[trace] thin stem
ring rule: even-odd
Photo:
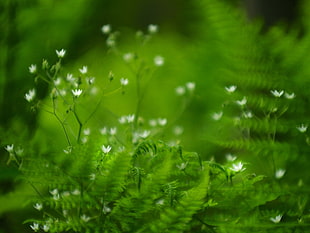
[[[74,116],[78,123],[79,127],[77,139],[78,144],[80,141],[81,134],[82,130],[83,124],[80,119],[77,113],[76,114],[75,104],[74,102],[72,113],[73,111]]]

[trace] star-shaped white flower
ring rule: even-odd
[[[296,127],[299,132],[303,133],[307,131],[308,126],[304,124],[300,124],[302,125],[296,126]]]
[[[101,149],[102,149],[102,151],[106,154],[110,152],[112,148],[109,144],[108,146],[103,145]]]
[[[123,58],[125,62],[129,62],[133,60],[134,56],[134,54],[132,53],[125,53],[123,56]]]
[[[108,23],[107,25],[103,25],[101,28],[102,33],[105,34],[109,34],[111,31],[111,27]]]
[[[26,96],[24,96],[27,101],[30,102],[35,98],[36,94],[36,93],[35,89],[32,89],[28,91],[25,95]]]
[[[39,229],[39,224],[37,223],[32,223],[34,224],[30,225],[31,229],[35,231],[36,233]]]
[[[50,225],[46,224],[44,224],[42,228],[45,232],[48,232],[50,228]]]
[[[244,106],[247,102],[247,98],[245,97],[244,96],[242,100],[237,100],[236,103],[240,106]]]
[[[292,92],[291,94],[290,94],[286,92],[285,92],[284,96],[286,97],[284,98],[290,99],[294,99],[296,95],[294,95],[296,94]]]
[[[127,116],[126,115],[127,122],[130,123],[134,122],[135,116],[136,115],[132,114]]]
[[[122,78],[120,80],[121,85],[124,86],[128,85],[129,81],[128,79]]]
[[[274,223],[279,223],[281,221],[282,217],[282,215],[278,215],[275,217],[271,217],[270,220],[271,221]]]
[[[278,169],[277,171],[276,169],[275,176],[276,179],[281,179],[284,175],[286,172],[286,170],[282,169]]]
[[[112,135],[112,136],[116,134],[117,132],[117,128],[115,127],[113,128],[111,128],[110,131],[110,135]]]
[[[84,214],[80,217],[82,221],[87,222],[90,220],[90,217],[89,217]]]
[[[161,126],[165,126],[167,123],[167,119],[165,118],[158,118],[158,124]]]
[[[225,87],[225,90],[229,93],[233,93],[237,88],[237,86],[236,85],[233,85]]]
[[[193,82],[190,82],[186,83],[186,86],[189,91],[193,91],[195,88],[196,84]]]
[[[79,97],[82,93],[83,91],[80,89],[74,89],[73,91],[72,89],[72,93],[75,97]]]
[[[35,64],[31,64],[28,69],[30,70],[28,71],[32,74],[35,74],[37,70],[37,66]]]
[[[41,203],[36,203],[33,207],[38,210],[40,210],[38,211],[42,210],[43,206]]]
[[[86,74],[88,71],[88,67],[87,66],[84,66],[80,69],[79,70],[81,74]]]
[[[61,50],[57,51],[59,50],[56,50],[56,55],[57,53],[58,58],[63,58],[65,56],[66,52],[66,50],[62,49]]]
[[[235,172],[241,172],[245,170],[246,168],[243,167],[243,163],[241,162],[239,162],[235,164],[232,164],[232,167],[230,169]]]
[[[236,156],[229,153],[230,154],[226,154],[226,159],[229,161],[234,161],[238,158]]]
[[[164,65],[164,58],[163,57],[158,55],[158,57],[157,55],[154,59],[154,63],[156,66],[160,66]]]
[[[213,120],[216,120],[217,121],[221,119],[223,114],[223,112],[219,112],[217,113],[213,113],[212,116]]]
[[[158,32],[158,26],[153,24],[151,24],[148,26],[148,30],[150,34],[154,34]]]
[[[281,91],[275,90],[274,90],[269,91],[273,94],[272,95],[278,98],[282,96],[284,94],[284,90],[279,90]]]
[[[14,150],[14,144],[9,145],[5,146],[5,150],[6,150],[10,153],[12,153]]]
[[[181,96],[185,94],[186,91],[184,87],[182,86],[178,86],[175,90],[177,95]]]

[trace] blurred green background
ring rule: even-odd
[[[159,24],[159,33],[142,52],[147,58],[159,54],[165,58],[165,66],[157,70],[147,89],[142,108],[142,115],[148,118],[165,117],[174,121],[176,113],[181,112],[186,100],[175,95],[175,88],[188,82],[195,82],[197,90],[181,117],[176,119],[175,125],[183,125],[185,132],[181,142],[185,149],[199,152],[206,158],[212,156],[204,151],[209,148],[201,139],[207,124],[205,120],[221,101],[221,97],[217,95],[216,76],[218,72],[216,68],[223,58],[208,40],[213,37],[208,32],[209,26],[205,18],[205,7],[208,7],[208,1],[167,0],[111,0],[1,0],[0,5],[0,132],[0,202],[0,233],[31,232],[29,226],[20,224],[29,213],[33,215],[35,211],[23,207],[27,197],[33,192],[24,182],[17,180],[18,174],[17,169],[6,166],[7,154],[3,148],[7,144],[18,144],[34,136],[39,124],[47,144],[49,140],[63,141],[62,137],[56,137],[59,126],[49,116],[30,111],[23,95],[34,86],[33,78],[27,68],[32,64],[41,64],[43,58],[52,62],[56,61],[55,50],[63,48],[68,51],[64,61],[67,70],[77,70],[83,65],[87,65],[91,74],[99,80],[105,80],[111,70],[117,78],[124,77],[131,79],[128,69],[119,58],[107,53],[105,39],[100,30],[102,25],[109,24],[116,30],[121,31],[120,43],[124,52],[135,47],[133,39],[137,30],[146,31],[149,24]],[[298,14],[298,1],[282,1],[226,0],[227,3],[243,9],[249,17],[265,19],[265,29],[278,22],[286,22],[288,27],[302,27]],[[126,100],[121,96],[106,101],[104,106],[110,108],[116,116],[131,114],[136,103],[134,90],[129,88]],[[39,97],[44,98],[47,94],[47,87],[42,85],[37,88]]]

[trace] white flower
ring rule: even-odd
[[[133,60],[134,56],[132,53],[125,53],[123,56],[124,61],[129,62]]]
[[[150,34],[152,34],[157,33],[158,29],[158,26],[153,24],[151,24],[148,26],[148,30]]]
[[[186,91],[184,87],[182,86],[180,86],[175,89],[177,95],[181,96],[185,94]]]
[[[122,86],[124,86],[128,85],[129,82],[128,79],[122,78],[120,80]]]
[[[23,148],[19,147],[15,150],[15,153],[20,156],[23,154],[24,150]]]
[[[42,227],[45,232],[48,232],[50,228],[51,227],[47,224],[44,224],[43,227]]]
[[[56,55],[57,53],[58,58],[63,58],[65,56],[66,52],[66,50],[62,49],[60,51],[56,50]]]
[[[115,127],[113,128],[111,128],[110,131],[110,135],[115,135],[117,132],[117,128]]]
[[[95,81],[95,77],[87,77],[86,80],[89,85],[92,85]]]
[[[187,85],[186,86],[189,91],[193,91],[195,89],[195,85],[197,85],[193,82],[189,82],[185,84]]]
[[[69,146],[67,148],[63,150],[65,154],[70,154],[72,152],[72,148],[73,147]]]
[[[5,146],[5,150],[6,150],[10,153],[12,153],[14,150],[14,144],[9,145]]]
[[[100,134],[105,135],[107,134],[107,129],[108,128],[104,127],[100,129]]]
[[[234,155],[230,154],[226,154],[226,159],[229,161],[234,161],[238,158]]]
[[[282,215],[278,215],[275,217],[271,217],[270,220],[271,221],[274,223],[279,223],[281,221],[282,217]]]
[[[103,145],[101,149],[102,149],[102,151],[106,154],[110,152],[112,148],[109,144],[108,146]]]
[[[32,223],[34,224],[30,225],[31,229],[35,231],[36,233],[39,229],[39,224],[37,223]]]
[[[150,134],[151,132],[147,130],[143,131],[142,134],[141,132],[139,136],[142,138],[147,138]]]
[[[184,128],[181,126],[175,126],[173,130],[173,133],[176,135],[180,135],[184,132]]]
[[[276,179],[281,179],[284,175],[286,171],[287,170],[282,169],[278,169],[277,171],[276,169],[275,176]]]
[[[109,206],[104,205],[103,207],[103,211],[105,214],[111,212],[111,208],[107,207]]]
[[[73,95],[76,97],[79,97],[82,93],[83,91],[80,89],[73,89],[75,90],[71,90]]]
[[[133,113],[132,115],[130,115],[126,116],[127,122],[130,123],[134,122],[135,116]]]
[[[88,67],[87,66],[84,66],[80,69],[79,70],[81,74],[86,74],[88,71]]]
[[[36,93],[35,89],[32,89],[28,91],[29,92],[24,95],[26,96],[24,96],[27,101],[30,102],[35,98]]]
[[[243,168],[243,163],[241,162],[239,162],[235,164],[232,164],[232,167],[230,169],[235,172],[241,172],[245,170],[247,168]]]
[[[284,98],[290,99],[294,99],[296,95],[294,95],[296,94],[292,92],[291,94],[290,94],[286,92],[285,92],[284,96],[286,97]]]
[[[58,194],[59,194],[58,189],[54,189],[49,192],[54,196]]]
[[[253,116],[252,112],[251,111],[247,111],[243,113],[243,116],[246,118],[252,118]]]
[[[71,192],[73,195],[80,195],[80,190],[76,189]]]
[[[237,86],[233,85],[225,87],[225,90],[229,93],[233,93],[237,88]]]
[[[66,77],[66,80],[69,82],[74,82],[75,80],[75,79],[71,73],[68,73]]]
[[[217,121],[221,119],[223,114],[223,112],[217,112],[219,113],[214,113],[212,114],[212,118]]]
[[[161,126],[165,126],[167,123],[167,119],[165,118],[158,118],[158,124]]]
[[[90,130],[91,129],[87,128],[83,130],[83,134],[88,136],[89,134],[90,136]]]
[[[29,68],[28,68],[30,73],[32,74],[36,73],[37,69],[37,66],[35,64],[31,64],[33,65],[29,66]]]
[[[125,124],[127,120],[126,117],[127,116],[121,116],[119,119],[120,124]]]
[[[153,127],[155,127],[157,124],[157,120],[155,119],[150,119],[149,121],[149,125]]]
[[[244,96],[242,100],[237,100],[236,102],[238,105],[243,106],[247,103],[247,98],[245,97]]]
[[[278,98],[282,96],[284,93],[284,92],[285,91],[281,90],[282,91],[274,90],[269,91],[273,94],[272,95]]]
[[[64,191],[62,194],[63,197],[67,197],[70,196],[70,192],[68,191]]]
[[[180,170],[184,170],[186,167],[188,163],[187,162],[185,163],[181,163],[180,165],[176,165],[176,167]]]
[[[85,221],[83,222],[88,222],[90,219],[90,217],[89,217],[84,214],[80,217],[81,219],[81,220]]]
[[[158,55],[158,57],[157,55],[154,59],[154,64],[157,66],[162,66],[164,63],[164,58],[163,57]]]
[[[60,85],[61,81],[61,78],[56,78],[58,79],[54,80],[54,85],[56,86]]]
[[[101,28],[102,33],[105,34],[109,34],[111,31],[111,27],[108,23],[107,25],[103,25]]]
[[[42,210],[43,206],[41,203],[36,203],[33,207],[38,210],[40,210],[38,211]]]
[[[88,139],[87,137],[83,137],[81,140],[82,144],[83,144],[87,143]]]
[[[96,176],[96,175],[97,174],[93,173],[89,175],[90,179],[91,180],[95,180]]]
[[[300,124],[302,125],[296,127],[298,131],[300,131],[302,133],[306,132],[308,127],[308,126],[304,124]]]
[[[60,199],[60,195],[58,194],[57,194],[53,196],[53,199],[57,201],[58,200]]]

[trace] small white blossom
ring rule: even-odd
[[[87,143],[88,139],[87,137],[83,137],[81,140],[82,144],[83,144]]]
[[[83,134],[87,136],[90,135],[90,128],[87,128],[83,130]]]
[[[79,70],[81,74],[86,74],[88,71],[88,67],[87,66],[84,66],[80,69]]]
[[[100,133],[103,135],[106,135],[107,133],[107,129],[108,128],[104,127],[100,129]]]
[[[253,113],[250,111],[246,111],[243,113],[243,117],[248,118],[252,118],[253,117]]]
[[[110,152],[112,148],[109,144],[108,146],[103,145],[101,149],[102,149],[102,151],[106,154]]]
[[[243,167],[243,163],[241,162],[239,162],[235,164],[232,164],[232,167],[230,169],[235,172],[241,172],[245,170],[246,168]]]
[[[156,66],[160,66],[164,65],[164,58],[163,57],[158,55],[158,57],[157,55],[154,59],[154,63]]]
[[[104,205],[103,208],[103,212],[106,214],[110,212],[111,212],[111,208],[107,207],[109,206]]]
[[[9,145],[5,146],[5,150],[6,150],[10,153],[14,152],[14,144]]]
[[[86,80],[86,82],[90,85],[94,84],[95,80],[95,77],[87,77]]]
[[[141,132],[139,136],[142,138],[147,138],[150,134],[151,132],[147,130],[143,131],[142,134]]]
[[[48,232],[50,228],[51,227],[47,224],[44,224],[42,228],[45,232]]]
[[[233,93],[237,88],[237,86],[233,85],[225,87],[225,90],[229,93]]]
[[[80,190],[76,189],[71,192],[72,194],[78,196],[76,195],[80,195]]]
[[[39,229],[39,224],[37,223],[32,223],[34,224],[30,225],[31,229],[35,231],[36,233]]]
[[[111,31],[111,27],[108,23],[107,25],[103,25],[101,28],[102,33],[105,34],[109,34]]]
[[[294,99],[296,95],[294,94],[296,93],[292,93],[290,94],[286,92],[285,92],[284,96],[286,97],[284,98],[290,99]]]
[[[83,91],[80,89],[73,89],[75,90],[71,90],[73,95],[76,97],[79,97],[82,93]]]
[[[185,163],[181,163],[180,165],[176,165],[176,167],[180,170],[184,170],[186,167],[188,163],[187,162]]]
[[[96,179],[96,175],[97,174],[93,173],[89,175],[90,179],[91,180],[95,180]]]
[[[128,62],[132,61],[134,57],[133,53],[125,53],[123,56],[123,60],[126,62]]]
[[[71,195],[69,191],[64,191],[63,193],[62,191],[62,196],[65,197],[67,197]]]
[[[57,53],[58,58],[63,58],[65,56],[66,52],[66,50],[62,49],[60,51],[56,50],[56,55]]]
[[[238,158],[236,156],[229,153],[230,154],[226,154],[226,157],[227,161],[234,161]]]
[[[283,90],[277,91],[279,90],[271,90],[270,93],[271,91],[272,95],[278,98],[282,96],[284,93],[284,91]]]
[[[271,217],[270,220],[271,221],[274,223],[279,223],[281,221],[282,217],[282,215],[278,215],[275,217]]]
[[[245,97],[244,96],[242,100],[237,100],[236,103],[240,106],[244,106],[247,102],[247,98]]]
[[[286,170],[282,169],[278,169],[277,171],[276,169],[275,176],[276,179],[281,179],[284,175],[286,172]]]
[[[80,217],[82,221],[87,222],[90,220],[90,217],[89,217],[84,214]]]
[[[302,125],[296,127],[298,131],[300,131],[302,133],[306,132],[308,127],[308,126],[304,124],[300,124]]]
[[[60,199],[60,195],[58,194],[57,194],[53,196],[53,199],[57,201],[58,200]]]
[[[186,83],[186,86],[189,91],[193,91],[195,88],[196,84],[193,82],[190,82]]]
[[[54,80],[54,84],[55,86],[59,86],[61,82],[61,78],[56,78],[58,79]]]
[[[73,147],[69,146],[67,148],[63,150],[65,154],[70,154],[72,152],[72,148]]]
[[[122,78],[120,80],[121,85],[124,86],[128,85],[129,81],[128,79]]]
[[[177,95],[181,96],[185,94],[186,90],[185,91],[185,87],[181,86],[178,86],[175,90]]]
[[[28,68],[30,73],[32,74],[36,73],[37,69],[37,66],[35,64],[31,64],[33,65],[29,66],[29,68]]]
[[[117,128],[115,127],[113,128],[111,128],[110,131],[110,135],[112,135],[112,136],[116,134],[117,132]]]
[[[160,200],[156,201],[156,204],[159,205],[163,205],[165,201],[164,199],[158,199]]]
[[[66,77],[66,79],[68,82],[72,82],[71,83],[75,81],[75,77],[74,79],[73,74],[69,73],[68,73]]]
[[[133,113],[132,115],[130,115],[126,116],[127,122],[130,123],[134,122],[135,116]]]
[[[38,211],[42,210],[43,206],[41,203],[36,203],[33,207],[38,210],[40,210]]]
[[[221,119],[223,114],[223,112],[219,112],[217,113],[213,113],[212,116],[213,120],[216,120],[217,121]]]
[[[178,136],[179,135],[180,135],[184,132],[184,128],[181,126],[175,126],[173,130],[173,133]]]
[[[121,116],[119,119],[120,124],[125,124],[127,120],[126,117],[127,116]]]
[[[49,192],[54,196],[58,194],[59,194],[59,193],[58,189],[54,189]]]
[[[26,96],[24,96],[27,101],[30,102],[35,98],[36,93],[35,89],[32,89],[28,91],[29,92],[24,95]]]
[[[148,31],[150,34],[154,34],[157,33],[158,29],[158,26],[153,24],[150,24],[148,27]]]
[[[23,154],[24,150],[23,148],[19,147],[15,150],[15,153],[19,156],[21,156]]]
[[[155,119],[150,119],[149,121],[149,125],[153,127],[156,127],[157,125],[157,120]]]
[[[161,126],[165,126],[167,123],[167,119],[165,118],[158,118],[158,124]]]

